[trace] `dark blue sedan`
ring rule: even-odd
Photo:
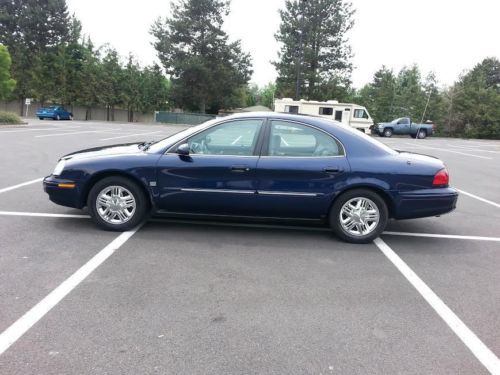
[[[50,107],[39,108],[36,113],[36,116],[41,120],[45,119],[62,120],[72,120],[73,118],[73,114],[65,109],[64,107],[60,106],[48,106]]]
[[[236,218],[251,220],[309,221],[328,224],[341,239],[356,243],[369,242],[382,233],[389,219],[406,219],[441,215],[454,210],[457,200],[457,191],[449,187],[448,172],[441,160],[424,155],[395,151],[359,131],[332,121],[319,118],[275,113],[233,115],[188,129],[157,142],[125,144],[84,150],[62,157],[51,175],[44,179],[44,188],[53,203],[76,208],[87,207],[93,219],[99,227],[109,230],[123,231],[134,227],[151,214],[187,217]]]

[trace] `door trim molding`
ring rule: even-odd
[[[252,190],[242,190],[222,189],[214,189],[194,188],[182,188],[179,190],[186,192],[196,192],[217,193],[224,193],[245,194],[256,194],[256,191]]]

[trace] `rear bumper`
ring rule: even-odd
[[[396,202],[395,219],[409,219],[425,217],[436,216],[448,213],[455,209],[458,197],[458,192],[452,188],[437,188],[433,189],[426,189],[404,192],[400,192]]]
[[[43,183],[44,191],[49,195],[49,199],[56,204],[68,207],[77,208],[82,208],[83,206],[81,202],[81,188],[77,182],[70,180],[57,178],[53,176],[48,176],[44,178]]]

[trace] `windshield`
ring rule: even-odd
[[[213,119],[196,126],[183,130],[159,141],[154,143],[148,147],[148,151],[155,153],[155,152],[159,152],[166,148],[195,133],[205,128],[210,126],[220,119]]]

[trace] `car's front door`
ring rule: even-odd
[[[175,147],[161,157],[157,165],[157,174],[158,208],[162,211],[197,214],[240,215],[253,215],[254,199],[256,192],[256,169],[261,141],[261,132],[264,119],[244,119],[227,121],[211,127],[192,136],[176,145],[187,144],[189,147],[189,155],[178,155]]]
[[[410,132],[410,119],[408,118],[401,118],[397,123],[396,127],[395,128],[395,134],[409,134]]]
[[[317,128],[304,124],[294,122],[278,120],[271,120],[268,126],[266,141],[263,148],[263,153],[258,163],[257,170],[258,185],[257,190],[259,214],[270,217],[282,217],[316,219],[326,215],[335,193],[343,184],[350,168],[345,156],[345,151],[341,143],[329,134]]]

